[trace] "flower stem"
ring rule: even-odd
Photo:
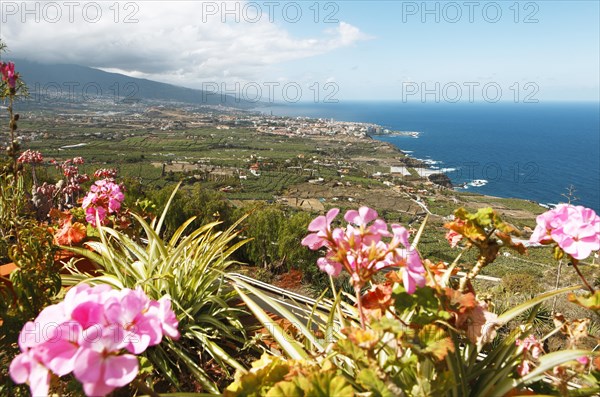
[[[7,108],[9,115],[9,122],[10,140],[9,144],[11,149],[11,161],[13,169],[13,174],[15,178],[15,182],[17,180],[18,174],[17,162],[18,156],[15,144],[15,137],[16,123],[13,110],[14,100],[13,94],[9,94],[9,104]]]
[[[473,268],[466,276],[462,278],[460,282],[459,291],[464,292],[462,293],[466,292],[467,282],[472,279],[476,277],[481,270],[485,265],[485,259],[484,257],[480,257],[477,263]]]
[[[363,329],[365,329],[365,318],[362,306],[361,298],[360,294],[361,290],[360,286],[357,285],[353,288],[355,288],[355,292],[357,300],[358,309],[360,317],[361,327]]]
[[[555,290],[558,290],[560,282],[560,278],[562,265],[562,259],[560,259],[558,265],[556,281],[555,286]],[[553,300],[552,308],[551,313],[553,317],[555,313],[555,309],[557,301],[557,296],[555,296]]]
[[[136,388],[140,391],[152,397],[160,397],[158,393],[157,393],[149,387],[143,382],[137,379],[134,379],[131,383],[132,386]]]
[[[580,271],[578,267],[577,262],[576,260],[573,260],[572,263],[573,266],[579,276],[582,280],[585,285],[593,295],[595,292],[594,288],[590,286],[590,285],[587,281],[583,275]]]
[[[38,182],[35,170],[35,166],[33,163],[31,167],[32,169],[32,179],[34,187],[36,187],[38,186]]]
[[[343,314],[343,312],[339,303],[336,306],[336,310],[337,310],[340,322],[340,323],[344,329],[346,327],[346,323],[345,318]],[[333,301],[336,302],[337,298],[337,291],[334,283],[333,278],[330,274],[329,276],[330,284],[332,289],[333,297]]]

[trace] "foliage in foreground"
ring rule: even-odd
[[[518,233],[514,226],[504,223],[492,209],[483,209],[473,214],[458,210],[454,221],[448,224],[450,243],[457,244],[460,240],[466,248],[479,250],[478,261],[468,275],[457,284],[450,278],[460,257],[449,267],[413,256],[425,223],[411,244],[401,243],[405,232],[400,225],[391,225],[392,234],[371,209],[361,208],[359,212],[349,211],[345,218],[349,224],[344,228],[332,228],[336,210],[316,219],[309,228],[312,233],[302,242],[315,250],[325,246],[327,254],[319,260],[319,268],[335,276],[346,270],[356,289],[356,308],[345,303],[341,292],[334,302],[329,302],[329,314],[318,312],[317,307],[302,316],[292,314],[275,301],[249,285],[239,282],[238,291],[248,306],[269,331],[289,361],[265,354],[248,372],[238,371],[235,381],[225,390],[225,396],[306,396],[310,395],[437,396],[489,396],[524,395],[533,393],[559,395],[595,395],[600,392],[600,354],[578,348],[579,341],[587,335],[584,319],[570,320],[556,316],[556,329],[538,339],[533,331],[533,322],[542,302],[559,294],[578,290],[579,285],[545,293],[498,315],[489,311],[489,303],[476,295],[470,281],[484,267],[492,263],[501,250],[508,248],[523,252],[525,248],[511,239]],[[272,323],[257,301],[261,301],[296,327],[303,339],[294,338],[282,327]],[[568,340],[568,349],[545,354],[542,344],[549,335],[562,332]],[[528,311],[529,318],[500,339],[494,338],[508,322]],[[569,298],[592,310],[598,310],[596,292],[589,298],[579,298],[572,293]],[[385,283],[372,284],[372,276],[377,270],[392,267],[401,269],[387,273]],[[371,286],[365,294],[361,287],[369,282]],[[600,240],[600,229],[594,232],[595,240]],[[312,325],[319,329],[318,334],[311,330]]]
[[[181,376],[191,375],[204,391],[217,392],[219,379],[206,372],[207,362],[214,361],[220,370],[216,375],[222,377],[227,375],[229,368],[242,369],[242,365],[234,356],[239,347],[244,345],[244,329],[238,318],[241,311],[233,305],[237,294],[222,280],[227,268],[234,263],[228,257],[246,241],[236,241],[238,233],[234,231],[237,224],[224,231],[215,231],[218,222],[212,222],[192,231],[186,229],[195,219],[189,219],[176,230],[168,242],[161,239],[160,232],[168,210],[168,204],[161,217],[151,225],[137,215],[133,215],[146,234],[144,243],[138,243],[124,233],[108,227],[99,226],[100,241],[85,243],[91,250],[75,248],[71,250],[97,263],[100,276],[94,277],[79,273],[72,262],[71,267],[73,275],[65,280],[72,284],[82,281],[94,284],[106,283],[118,289],[139,287],[152,299],[158,300],[163,296],[169,296],[173,303],[173,309],[178,317],[181,340],[177,343],[169,340],[145,353],[155,370],[179,389]]]
[[[470,281],[505,248],[524,253],[524,247],[512,240],[519,232],[487,208],[471,214],[460,208],[447,226],[450,243],[478,253],[469,273],[456,284],[451,278],[460,257],[451,265],[424,260],[416,249],[426,223],[410,243],[408,230],[399,225],[386,225],[369,207],[346,212],[347,227],[332,228],[337,209],[312,221],[303,244],[314,250],[324,247],[328,253],[317,261],[319,269],[334,277],[346,271],[355,296],[337,291],[331,278],[333,301],[322,300],[323,311],[316,306],[301,318],[247,283],[226,276],[234,253],[245,243],[236,231],[243,219],[230,225],[211,221],[224,215],[228,206],[208,206],[203,197],[202,221],[166,215],[175,193],[171,195],[161,218],[148,222],[150,202],[140,203],[144,215],[122,216],[122,185],[115,184],[116,169],[97,170],[95,183],[79,208],[78,199],[89,176],[79,173],[80,157],[53,164],[65,175],[56,185],[39,184],[35,167],[44,161],[41,153],[29,150],[19,154],[20,146],[15,137],[19,115],[13,112],[14,99],[27,92],[12,63],[0,63],[0,97],[8,101],[10,140],[7,147],[8,162],[1,168],[0,230],[3,238],[0,254],[11,258],[19,268],[11,274],[13,292],[0,306],[4,328],[36,318],[22,329],[18,355],[13,360],[9,374],[15,382],[28,383],[34,394],[48,394],[47,385],[60,394],[65,389],[52,384],[49,370],[58,377],[72,373],[78,382],[74,394],[105,395],[132,382],[122,393],[151,393],[155,390],[200,390],[216,395],[236,368],[235,381],[226,388],[224,395],[315,396],[375,395],[380,396],[487,396],[532,394],[590,395],[599,393],[599,354],[579,346],[587,334],[589,319],[568,319],[558,313],[553,317],[555,329],[539,338],[533,327],[541,302],[569,291],[568,300],[589,310],[600,311],[600,292],[594,290],[579,270],[580,261],[600,248],[600,218],[591,210],[564,204],[539,217],[533,240],[553,245],[556,259],[569,261],[592,295],[573,294],[578,285],[546,293],[499,314],[492,312],[492,303],[476,293]],[[265,211],[250,217],[242,232],[259,237],[243,254],[264,266],[306,261],[311,256],[297,249],[298,234],[306,220],[304,214],[288,218],[276,211]],[[282,356],[265,355],[247,370],[239,358],[241,348],[252,344],[239,321],[238,294],[273,337]],[[70,288],[62,302],[48,306],[62,289],[55,262],[55,244],[76,244],[91,236],[85,248],[64,247],[96,263],[95,275],[80,272],[73,260],[68,266],[72,274],[63,280]],[[550,335],[561,333],[567,341],[566,351],[544,352],[544,342]],[[256,301],[260,300],[288,321],[285,327],[277,325]],[[23,186],[23,165],[29,165],[33,184],[30,195]],[[42,222],[50,218],[61,219],[53,238]],[[52,333],[39,335],[37,326],[60,320]],[[198,210],[184,195],[180,203],[184,211]],[[525,315],[525,322],[507,331],[507,322]],[[22,389],[2,384],[0,391],[15,395]],[[374,283],[374,275],[388,271],[384,282]],[[100,338],[88,338],[93,330],[101,330]],[[82,224],[84,217],[95,229]],[[8,335],[0,335],[4,346]]]
[[[159,345],[164,335],[178,340],[177,321],[168,298],[162,298],[158,301],[150,300],[140,288],[133,290],[129,289],[115,290],[105,284],[92,287],[83,283],[68,291],[63,301],[45,308],[35,320],[26,323],[19,338],[20,353],[11,361],[10,374],[15,382],[29,384],[33,396],[48,395],[50,386],[54,378],[72,373],[81,384],[86,395],[92,396],[105,395],[134,381],[139,371],[138,359],[135,355],[142,353],[150,346]]]

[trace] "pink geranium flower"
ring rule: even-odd
[[[341,273],[342,269],[342,264],[334,260],[329,259],[326,257],[322,257],[317,259],[317,264],[320,270],[334,277],[336,277]]]
[[[516,345],[520,348],[522,356],[521,361],[517,367],[517,372],[520,376],[524,376],[528,374],[531,370],[534,364],[540,357],[543,353],[543,349],[541,343],[533,335],[529,335],[524,339],[516,339]]]
[[[409,293],[413,293],[417,287],[425,285],[425,272],[418,253],[410,245],[408,241],[408,231],[400,225],[392,225],[393,234],[389,232],[387,223],[379,218],[376,211],[367,207],[362,207],[357,211],[352,209],[346,213],[344,218],[349,224],[344,228],[337,228],[332,231],[330,226],[333,219],[338,213],[338,209],[331,209],[327,215],[316,218],[309,226],[309,231],[316,232],[306,236],[302,243],[314,250],[326,246],[328,250],[325,256],[316,260],[319,269],[333,276],[338,276],[344,268],[347,271],[355,288],[360,288],[378,271],[387,267],[399,267],[403,277],[404,286]],[[388,237],[392,237],[388,244],[382,240]]]
[[[359,242],[368,245],[379,242],[382,237],[390,237],[386,222],[381,219],[378,219],[378,213],[374,210],[368,207],[362,206],[358,211],[354,210],[348,210],[343,219],[357,227],[350,225],[346,228],[348,232],[353,232],[354,238],[359,239]]]
[[[151,301],[149,309],[149,314],[158,318],[163,334],[174,340],[179,339],[180,335],[178,329],[178,321],[171,307],[171,300],[165,297],[161,297],[158,301]]]
[[[95,184],[90,187],[90,191],[84,198],[82,202],[82,208],[85,209],[87,221],[94,226],[96,226],[96,219],[99,219],[101,224],[105,224],[106,218],[109,214],[114,214],[118,212],[124,199],[124,195],[119,185],[108,179],[104,179],[95,182]]]
[[[29,149],[28,149],[21,154],[17,160],[18,162],[23,163],[34,164],[38,164],[43,162],[43,158],[42,154],[38,151],[33,151]]]
[[[413,293],[417,287],[423,287],[426,281],[425,276],[425,271],[418,252],[412,248],[408,240],[408,231],[403,226],[392,224],[393,237],[388,248],[390,252],[388,262],[390,266],[401,265],[401,272],[403,279],[403,283],[405,288],[408,293]]]
[[[102,178],[103,179],[107,179],[114,180],[116,177],[118,172],[116,169],[112,168],[109,169],[105,168],[101,168],[103,169],[99,169],[94,172],[94,178],[98,179]]]
[[[580,206],[575,206],[568,204],[561,204],[555,208],[537,217],[537,225],[529,241],[545,244],[549,244],[555,242],[562,250],[573,258],[579,260],[587,258],[591,253],[600,249],[600,217],[591,209]]]
[[[124,335],[122,329],[118,326],[104,327],[99,334],[85,339],[84,347],[80,349],[75,361],[74,375],[82,384],[87,396],[105,396],[116,388],[124,386],[134,380],[138,372],[138,360],[133,354],[119,354],[124,344]]]
[[[78,351],[82,336],[82,328],[80,324],[74,321],[70,321],[61,324],[52,330],[52,335],[45,335],[48,339],[43,343],[39,344],[32,349],[50,371],[59,376],[63,376],[69,374],[74,370],[75,362],[75,358]]]
[[[540,342],[535,337],[535,336],[530,334],[524,339],[516,339],[516,345],[521,347],[523,351],[530,355],[534,359],[538,360],[543,352],[543,349]]]
[[[368,207],[363,206],[358,209],[360,210],[350,210],[345,213],[344,219],[348,222],[362,227],[366,227],[366,225],[374,220],[378,218],[378,213],[374,210]]]
[[[587,366],[589,364],[590,360],[587,356],[580,356],[582,357],[578,357],[576,360],[578,363],[584,366]]]
[[[125,334],[126,341],[124,346],[130,353],[139,354],[146,350],[148,346],[152,346],[160,343],[162,336],[160,321],[158,317],[148,312],[150,305],[150,300],[139,287],[135,290],[125,289],[121,291],[120,296],[116,297],[105,303],[105,311],[108,321],[113,324],[120,326]]]
[[[314,232],[305,237],[300,244],[307,246],[312,250],[316,250],[324,246],[328,243],[328,239],[331,235],[331,231],[330,227],[332,222],[339,212],[339,209],[333,208],[327,212],[326,216],[320,216],[314,219],[308,226],[308,230]]]
[[[28,383],[34,396],[48,396],[50,375],[64,376],[72,372],[83,385],[83,389],[88,396],[103,396],[129,383],[137,376],[138,364],[136,356],[130,353],[141,354],[148,346],[160,344],[163,334],[173,338],[179,338],[178,322],[167,296],[155,301],[148,298],[141,288],[115,291],[107,285],[92,286],[81,284],[70,289],[62,302],[45,308],[34,321],[26,323],[19,337],[20,354],[10,364],[10,374],[15,383]]]
[[[38,358],[34,351],[27,351],[20,354],[13,359],[8,370],[13,381],[18,384],[27,383],[30,388],[32,396],[47,396],[49,391],[49,387],[51,375],[49,371]]]

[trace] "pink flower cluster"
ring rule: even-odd
[[[545,244],[549,244],[555,242],[563,251],[574,259],[581,260],[587,258],[592,252],[600,250],[600,217],[591,209],[580,206],[575,206],[568,204],[560,204],[555,208],[540,215],[536,219],[537,225],[529,241]]]
[[[338,276],[344,268],[350,275],[354,287],[362,287],[377,271],[389,267],[399,267],[403,277],[403,284],[408,293],[413,293],[417,287],[425,286],[425,271],[418,253],[410,244],[408,240],[408,231],[403,227],[397,224],[391,224],[392,233],[388,231],[388,226],[383,220],[379,219],[376,211],[367,207],[362,207],[357,211],[352,209],[346,213],[344,218],[349,224],[344,228],[331,229],[331,223],[340,211],[336,208],[332,209],[324,216],[319,216],[311,222],[308,228],[312,233],[303,239],[302,244],[315,251],[323,247],[328,248],[325,257],[319,258],[317,264],[321,270],[333,276]],[[391,238],[387,244],[382,238]]]
[[[124,199],[124,195],[121,190],[121,186],[108,179],[104,179],[95,182],[91,187],[89,192],[83,200],[82,204],[82,208],[86,210],[86,220],[95,227],[96,225],[96,217],[100,219],[101,224],[105,224],[105,221],[108,214],[115,213],[120,210],[121,204]]]
[[[3,81],[7,82],[9,87],[14,89],[16,86],[16,79],[20,76],[14,71],[15,67],[14,62],[3,63],[5,62],[0,62],[0,72]]]
[[[62,376],[72,373],[82,384],[84,391],[88,396],[104,396],[115,389],[126,385],[136,378],[139,366],[137,356],[151,346],[159,344],[165,335],[173,339],[179,338],[177,318],[171,308],[171,301],[164,297],[157,301],[149,299],[141,288],[116,290],[107,285],[90,286],[85,283],[70,289],[62,302],[45,308],[34,321],[25,324],[19,336],[19,345],[21,352],[11,363],[9,371],[12,378],[16,383],[28,383],[33,396],[48,396],[51,374]]]
[[[56,193],[57,189],[55,185],[49,184],[45,182],[40,186],[35,187],[35,192],[40,195],[47,196],[50,200]]]
[[[79,175],[79,170],[78,165],[84,164],[84,159],[81,157],[76,157],[72,159],[65,160],[60,166],[62,169],[64,177],[70,178],[75,177]]]
[[[74,157],[76,158],[66,160],[59,164],[56,160],[50,160],[50,163],[54,165],[61,170],[66,179],[66,183],[62,189],[63,192],[68,195],[74,195],[82,190],[81,184],[87,182],[90,178],[85,174],[80,174],[78,166],[84,164],[84,159],[81,157]],[[73,198],[67,199],[67,203],[74,205],[76,200]]]
[[[95,171],[94,176],[97,179],[103,178],[106,179],[115,179],[118,173],[117,169],[111,168],[103,168]]]
[[[72,165],[68,164],[70,165],[63,165],[62,167],[63,175],[68,178],[71,178],[77,175],[79,170],[77,166]]]
[[[532,364],[539,359],[543,352],[543,349],[540,342],[532,335],[528,335],[525,339],[521,340],[517,339],[515,344],[520,347],[522,350],[523,357],[520,364],[517,367],[517,372],[520,376],[524,376],[528,374],[531,370]]]
[[[34,164],[38,164],[43,162],[43,158],[42,154],[38,151],[33,151],[28,149],[20,155],[17,161],[21,163]]]

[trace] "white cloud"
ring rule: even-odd
[[[55,1],[61,16],[57,22],[50,24],[50,19],[57,19],[56,6],[46,6],[47,2],[27,2],[27,10],[36,10],[41,21],[35,22],[36,15],[24,13],[23,2],[10,2],[17,10],[7,7],[7,2],[2,2],[2,16],[0,36],[9,46],[14,56],[45,62],[79,64],[186,86],[199,87],[201,81],[254,81],[266,75],[265,70],[280,64],[324,54],[371,38],[356,27],[342,21],[334,28],[324,29],[322,25],[310,24],[313,29],[309,38],[295,36],[285,29],[286,23],[281,12],[268,14],[269,9],[263,3],[178,1],[114,2],[82,2],[77,6],[67,6],[67,2]],[[258,4],[261,8],[259,14],[248,4]],[[235,12],[224,15],[224,7]],[[125,24],[126,17],[137,22]],[[96,5],[101,5],[101,13],[97,12]],[[313,18],[309,13],[305,18]]]
[[[353,44],[358,41],[367,40],[371,39],[372,37],[362,32],[356,27],[350,24],[346,23],[342,21],[334,33],[336,33],[340,36],[336,39],[337,43],[335,44],[342,46],[348,46]]]

